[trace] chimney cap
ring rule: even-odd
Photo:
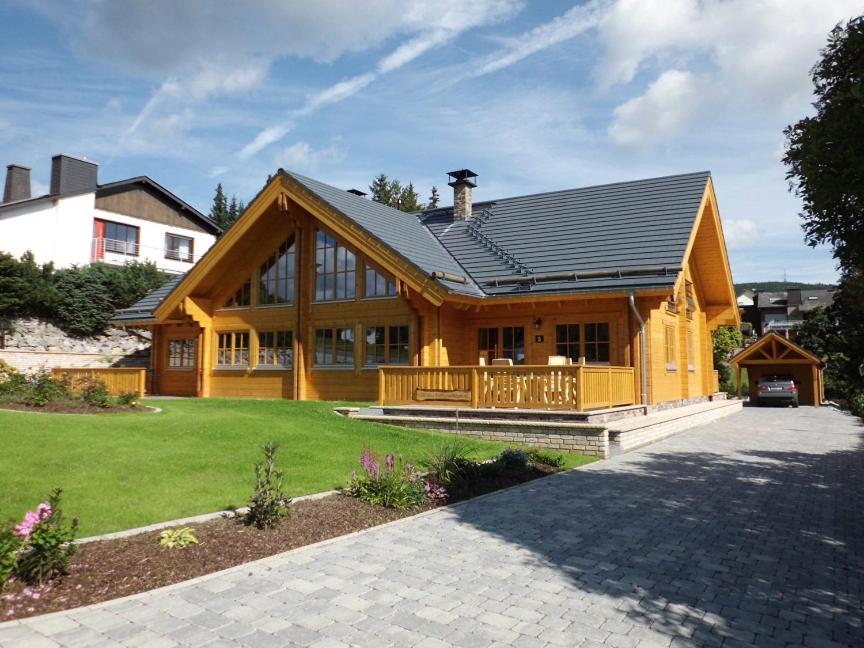
[[[355,188],[352,188],[347,190],[347,192],[355,195],[359,197],[364,197],[368,194],[367,193]]]
[[[452,187],[464,184],[473,187],[477,187],[476,180],[478,175],[469,169],[462,169],[449,172],[446,174],[452,178],[448,185]]]
[[[7,169],[14,168],[22,169],[28,171],[32,170],[31,167],[19,164],[13,163],[7,165]]]

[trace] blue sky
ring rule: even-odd
[[[377,172],[412,181],[425,198],[434,183],[449,203],[446,171],[467,166],[480,174],[477,200],[707,169],[713,173],[735,278],[739,281],[779,280],[832,281],[837,277],[829,249],[804,246],[799,223],[800,202],[788,192],[781,161],[784,126],[812,111],[809,72],[832,25],[860,11],[859,0],[592,0],[584,2],[497,0],[411,0],[284,2],[269,0],[150,1],[0,0],[0,162],[32,166],[35,192],[47,188],[51,155],[64,152],[99,162],[101,183],[145,173],[206,212],[217,181],[241,199],[251,199],[274,169],[282,166],[339,186],[365,188]]]

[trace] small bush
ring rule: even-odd
[[[475,451],[474,447],[461,440],[453,440],[440,445],[433,451],[429,452],[421,464],[427,471],[429,479],[444,485],[450,485],[456,482],[473,477],[477,471],[477,463],[472,457]]]
[[[41,584],[52,578],[67,573],[69,560],[76,552],[77,546],[72,543],[77,532],[78,520],[74,517],[70,524],[66,524],[61,506],[61,489],[55,489],[49,497],[48,501],[40,504],[35,511],[28,512],[22,522],[15,527],[15,533],[23,543],[17,558],[16,575],[23,581],[29,584]]]
[[[117,404],[122,407],[138,407],[138,394],[134,393],[123,393],[118,395],[116,399]]]
[[[399,509],[406,509],[421,505],[427,501],[426,485],[413,465],[404,462],[402,456],[396,457],[392,452],[385,456],[383,469],[380,461],[371,450],[365,448],[360,457],[360,463],[363,470],[362,474],[353,473],[351,483],[345,493],[372,504]]]
[[[23,402],[28,405],[41,407],[55,400],[67,397],[69,396],[68,386],[64,380],[55,379],[49,371],[39,371],[25,378],[26,383],[22,389]]]
[[[22,542],[20,537],[16,534],[12,525],[8,524],[0,527],[0,592],[4,589],[9,578],[14,574],[17,564],[17,558]]]
[[[851,412],[855,415],[864,418],[864,391],[857,391],[852,394],[849,399],[849,407]]]
[[[496,458],[494,462],[504,469],[521,469],[527,467],[528,459],[525,452],[518,448],[505,448]]]
[[[84,378],[77,384],[77,390],[84,402],[94,407],[107,408],[112,405],[112,400],[103,381],[93,378]]]
[[[198,540],[193,528],[189,527],[174,529],[168,529],[161,532],[159,538],[159,545],[166,548],[184,548],[194,544],[198,544]]]
[[[284,471],[275,470],[275,456],[279,446],[276,442],[269,442],[262,446],[265,457],[264,462],[259,462],[255,464],[256,483],[254,492],[249,501],[249,509],[244,518],[244,522],[248,525],[253,525],[260,529],[271,528],[275,527],[281,519],[289,515],[291,499],[285,496],[283,491]]]
[[[565,461],[563,455],[535,449],[530,449],[525,451],[526,456],[529,463],[548,466],[554,468],[563,468]]]

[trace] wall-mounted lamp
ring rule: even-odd
[[[543,322],[542,318],[539,317],[533,322],[535,330],[540,330],[541,327]]]

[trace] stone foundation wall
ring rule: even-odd
[[[563,427],[552,430],[545,426],[535,426],[518,422],[454,420],[448,419],[432,419],[420,417],[412,418],[410,422],[387,420],[387,415],[378,417],[364,417],[365,420],[436,431],[509,444],[516,446],[526,446],[562,452],[569,452],[606,458],[609,456],[609,437],[607,429],[602,426]]]

